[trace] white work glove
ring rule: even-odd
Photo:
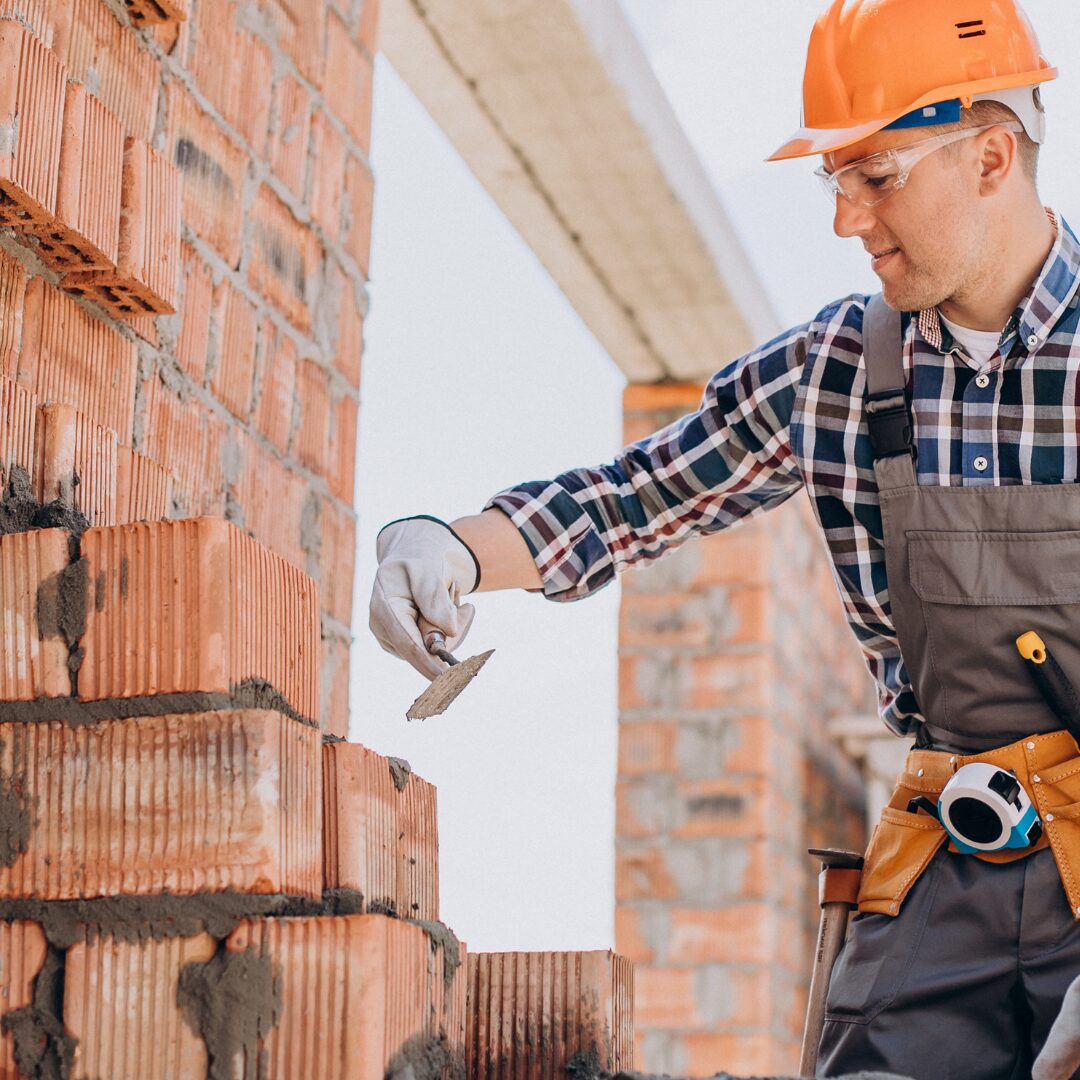
[[[1076,977],[1066,992],[1061,1009],[1051,1028],[1045,1045],[1033,1064],[1031,1080],[1069,1080],[1080,1066],[1080,977]]]
[[[461,644],[475,616],[474,605],[459,603],[459,598],[479,586],[481,568],[471,549],[443,521],[426,515],[393,521],[381,529],[377,537],[378,570],[375,577],[370,604],[369,626],[383,649],[403,659],[431,680],[450,666],[426,650],[419,625],[420,615],[444,633],[448,652]]]

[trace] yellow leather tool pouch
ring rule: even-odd
[[[1012,771],[1029,794],[1043,822],[1043,835],[1032,847],[962,856],[997,863],[1013,861],[1048,846],[1052,847],[1064,887],[1075,916],[1080,920],[1080,750],[1069,732],[1061,731],[1036,736],[978,755],[953,755],[941,751],[911,750],[894,792],[875,829],[866,853],[858,900],[859,911],[896,915],[915,881],[945,842],[953,853],[957,853],[941,823],[926,813],[909,813],[906,808],[913,797],[926,795],[935,801],[951,776],[966,763],[984,762]]]

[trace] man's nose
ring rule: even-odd
[[[835,234],[842,238],[870,235],[876,224],[876,219],[873,213],[866,207],[857,206],[842,194],[837,193],[833,226]]]

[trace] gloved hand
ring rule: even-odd
[[[407,661],[431,680],[450,666],[426,650],[418,623],[419,615],[444,632],[449,652],[463,641],[475,615],[474,605],[458,603],[460,596],[475,589],[480,584],[480,567],[474,553],[444,522],[429,516],[417,516],[392,522],[382,528],[377,537],[378,570],[375,577],[370,604],[369,626],[383,649]]]

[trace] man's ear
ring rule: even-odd
[[[1019,163],[1017,138],[1012,132],[1003,126],[997,126],[984,134],[978,141],[979,190],[982,196],[996,194]]]

